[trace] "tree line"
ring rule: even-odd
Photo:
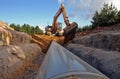
[[[28,24],[25,24],[21,25],[12,23],[11,25],[10,23],[10,27],[14,28],[16,31],[23,32],[30,34],[43,34],[43,30],[38,27],[40,26],[32,26]]]
[[[105,4],[104,3],[103,8],[101,8],[100,12],[96,11],[93,16],[92,18],[91,25],[87,25],[82,28],[79,28],[77,31],[79,32],[87,30],[90,30],[95,28],[99,26],[100,27],[109,26],[115,24],[120,23],[120,10],[116,10],[118,9],[111,3],[109,6],[109,4]]]

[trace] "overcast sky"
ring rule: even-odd
[[[80,26],[82,26],[90,24],[91,18],[96,10],[99,11],[100,11],[100,7],[101,9],[104,3],[110,3],[112,2],[120,11],[120,4],[119,6],[120,0],[0,0],[0,20],[1,20],[8,23],[8,24],[12,23],[21,24],[27,23],[31,25],[39,25],[43,28],[49,24],[50,25],[52,25],[53,18],[54,16],[61,4],[62,2],[65,6],[67,11],[67,15],[69,18],[70,22],[76,21],[79,25]],[[65,26],[64,21],[62,15],[58,18],[58,21],[63,23],[64,27]]]

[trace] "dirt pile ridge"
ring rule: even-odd
[[[55,41],[62,45],[64,44],[64,36],[59,36],[61,37],[55,36],[42,35],[38,34],[40,35],[34,34],[36,35],[31,35],[32,37],[32,41],[33,43],[37,43],[42,49],[43,52],[46,52],[49,47],[49,46],[51,43],[51,41]]]
[[[15,30],[10,27],[5,23],[0,21],[0,79],[15,79],[16,77],[20,77],[23,72],[27,69],[25,69],[28,65],[32,64],[32,62],[34,59],[35,58],[41,53],[41,47],[38,45],[34,43],[31,43],[31,36],[26,33],[20,32],[15,31]]]
[[[15,31],[15,30],[5,23],[0,21],[0,45],[14,45],[25,44],[30,43],[31,38],[30,35],[26,34],[28,33],[19,32]]]
[[[11,30],[15,30],[8,25],[8,24],[1,21],[0,22],[0,27],[1,27]]]
[[[105,51],[101,49],[99,49],[83,46],[85,45],[75,44],[69,44],[66,48],[72,52],[74,54],[81,58],[88,63],[100,71],[111,79],[119,79],[120,77],[120,66],[119,68],[120,62],[120,52],[112,51]]]
[[[97,33],[84,36],[80,36],[73,39],[74,43],[84,45],[89,47],[98,48],[110,51],[112,50],[116,51],[120,51],[120,31],[108,31],[110,32],[107,31],[105,32],[101,32]]]
[[[73,53],[78,56],[91,65],[100,71],[104,74],[108,76],[111,79],[120,79],[120,24],[115,24],[117,25],[111,25],[113,26],[106,27],[96,30],[96,29],[90,32],[90,31],[83,32],[85,33],[83,35],[81,32],[76,34],[76,36],[73,40],[74,43],[73,44],[69,44],[65,47]]]
[[[26,66],[30,64],[35,57],[41,52],[41,48],[36,44],[26,44],[22,45],[16,46],[9,45],[11,46],[0,46],[0,51],[1,49],[0,54],[0,77],[3,79],[14,79],[15,76],[19,76],[22,72],[23,73],[24,70]]]

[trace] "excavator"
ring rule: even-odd
[[[47,26],[45,29],[47,35],[55,34],[55,35],[59,36],[64,35],[65,37],[65,41],[67,41],[71,39],[75,36],[76,29],[78,26],[79,25],[75,22],[74,22],[70,24],[67,16],[66,15],[66,10],[63,3],[62,5],[61,3],[61,6],[55,15],[53,21],[52,26]],[[62,13],[64,19],[64,23],[65,21],[66,26],[63,30],[63,34],[61,30],[60,31],[59,23],[58,25],[57,20],[61,13]]]

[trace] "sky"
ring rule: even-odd
[[[62,2],[65,6],[68,18],[71,24],[73,22],[77,22],[79,26],[80,27],[91,24],[90,22],[93,15],[95,11],[100,11],[104,3],[110,3],[112,2],[120,11],[120,4],[119,6],[120,0],[0,0],[0,20],[5,22],[9,24],[13,23],[23,25],[25,23],[35,26],[37,25],[41,27],[40,28],[44,29],[47,25],[52,25],[53,20],[54,16],[59,8]],[[58,17],[58,22],[62,22],[64,28],[65,25],[64,20],[61,14],[59,18]]]

